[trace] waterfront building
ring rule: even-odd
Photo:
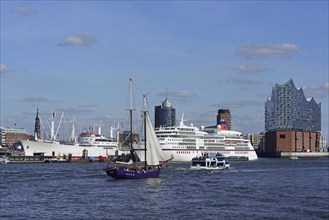
[[[262,132],[258,134],[251,134],[250,137],[250,141],[255,150],[264,150],[264,144],[265,132]]]
[[[321,126],[321,103],[316,103],[313,97],[309,99],[306,99],[302,88],[298,89],[295,86],[291,78],[287,83],[280,85],[276,84],[272,89],[271,98],[267,99],[265,106],[265,149],[266,153],[273,154],[280,152],[314,151],[319,151],[319,145]]]
[[[131,139],[131,135],[130,137],[131,132],[129,131],[123,131],[123,133],[119,134],[119,142],[120,142],[122,146],[126,147],[130,145]],[[137,133],[133,133],[132,135],[132,139],[135,143],[139,142],[139,134]]]
[[[164,127],[171,127],[175,126],[176,116],[176,111],[175,109],[169,100],[167,98],[161,103],[163,104],[159,106],[155,106],[155,128]]]
[[[0,141],[0,145],[2,146],[9,147],[19,140],[28,140],[30,137],[25,129],[19,128],[14,128],[2,127],[1,125],[0,130],[0,136],[1,134]]]
[[[217,119],[217,123],[218,125],[220,121],[223,120],[227,123],[229,131],[230,130],[232,129],[231,122],[231,114],[229,109],[219,109],[218,112]]]
[[[319,151],[322,152],[329,152],[329,144],[328,146],[326,138],[327,136],[327,132],[324,131],[322,132],[321,133],[319,148]]]

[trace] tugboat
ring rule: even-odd
[[[193,169],[199,170],[203,169],[208,170],[219,170],[226,169],[230,167],[230,163],[229,162],[225,160],[223,155],[218,153],[217,154],[205,153],[201,156],[192,158],[191,164],[192,163],[190,168]]]

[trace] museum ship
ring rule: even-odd
[[[119,145],[118,138],[114,139],[106,138],[102,136],[99,129],[99,133],[93,132],[84,132],[80,134],[77,142],[74,134],[75,132],[75,122],[72,126],[72,131],[71,140],[66,142],[60,142],[56,139],[57,135],[54,128],[55,113],[52,114],[51,126],[50,130],[51,132],[49,138],[45,140],[40,139],[39,128],[40,124],[40,120],[37,111],[35,136],[35,140],[22,140],[18,142],[15,146],[16,150],[22,151],[24,156],[33,156],[41,153],[45,156],[64,158],[71,155],[73,160],[74,159],[103,160],[108,158],[110,156],[117,155],[122,153],[119,148],[120,144]]]

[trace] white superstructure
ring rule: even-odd
[[[223,154],[224,157],[229,159],[252,160],[258,159],[256,152],[248,139],[243,138],[242,133],[235,131],[230,131],[221,129],[220,126],[201,130],[192,125],[188,126],[184,124],[182,119],[179,126],[171,127],[161,127],[155,130],[155,132],[158,138],[163,151],[168,156],[172,156],[174,157],[173,161],[180,162],[191,161],[192,158],[203,155],[201,153],[218,153]]]
[[[44,153],[44,156],[50,156],[63,157],[72,154],[72,158],[77,159],[81,158],[84,156],[84,150],[88,150],[85,153],[91,160],[97,160],[100,158],[105,159],[111,156],[122,153],[119,149],[119,144],[116,140],[107,139],[101,135],[93,132],[85,132],[81,133],[78,139],[78,143],[66,144],[55,141],[37,140],[39,141],[20,141],[22,150],[24,150],[25,156],[33,156],[34,153]]]
[[[52,141],[26,141],[22,140],[20,143],[22,148],[21,148],[24,152],[25,156],[32,156],[36,153],[44,153],[44,157],[45,156],[67,157],[70,153],[73,159],[83,158],[85,154],[89,159],[93,160],[97,160],[101,157],[102,159],[106,159],[110,155],[115,155],[115,149],[103,148],[105,147],[94,145],[86,146],[82,146],[78,144],[62,144],[58,142]]]
[[[80,146],[88,146],[88,147],[92,146],[96,146],[103,147],[109,149],[115,148],[118,147],[118,143],[114,140],[112,139],[106,138],[100,134],[98,134],[94,132],[82,132],[78,138],[78,142]]]
[[[66,157],[71,154],[73,159],[77,159],[87,157],[91,160],[107,159],[109,155],[110,156],[123,153],[119,149],[119,144],[116,140],[104,138],[100,133],[90,132],[85,132],[81,133],[78,139],[78,143],[76,143],[75,139],[75,127],[73,122],[71,140],[67,143],[63,143],[56,140],[58,128],[56,134],[54,127],[55,115],[53,112],[52,116],[51,127],[51,133],[48,140],[37,140],[33,141],[27,140],[21,140],[19,144],[18,149],[24,151],[24,156],[34,156],[35,153],[42,153],[46,156],[61,157]]]

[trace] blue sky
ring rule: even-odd
[[[129,78],[133,78],[136,91],[135,95],[137,115],[141,108],[142,95],[147,93],[150,112],[165,99],[166,89],[169,99],[176,109],[177,120],[183,112],[187,120],[195,125],[214,125],[219,107],[231,109],[233,129],[246,133],[257,133],[264,130],[264,104],[275,84],[283,84],[292,78],[297,88],[302,87],[307,98],[314,96],[316,102],[322,102],[322,127],[328,131],[328,1],[123,1],[1,1],[1,72],[1,125],[11,127],[17,126],[28,130],[32,135],[36,108],[39,108],[42,119],[52,112],[65,112],[67,122],[75,117],[80,128],[85,123],[100,123],[111,125],[115,122],[124,122],[127,114],[128,102],[128,86]]]

